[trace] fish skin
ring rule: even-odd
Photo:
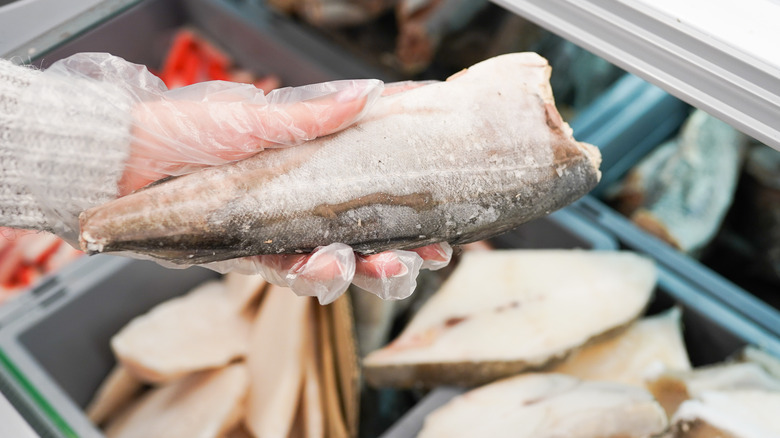
[[[600,181],[598,148],[574,140],[570,129],[557,112],[549,84],[550,68],[545,59],[533,53],[507,54],[481,62],[445,81],[380,98],[361,122],[343,131],[290,148],[270,149],[244,160],[169,179],[80,214],[81,246],[87,252],[132,251],[183,264],[204,263],[254,255],[305,253],[334,242],[345,243],[364,255],[391,249],[409,249],[443,241],[456,245],[485,239],[557,210],[583,196]]]

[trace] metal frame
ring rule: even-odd
[[[773,148],[780,150],[780,60],[776,64],[771,57],[760,57],[744,47],[744,42],[727,41],[717,28],[703,29],[682,17],[649,2],[637,0],[492,0],[496,3],[522,16],[660,87],[684,101],[707,112]],[[698,1],[702,6],[701,13],[712,16],[725,15],[721,21],[728,21],[729,9],[721,1],[707,2]],[[775,0],[750,0],[751,3],[768,5],[760,10],[745,6],[739,10],[742,17],[758,14],[763,10],[776,11],[780,17],[780,6]],[[773,29],[761,31],[775,34],[774,42],[780,40],[780,26],[774,25]],[[755,17],[760,22],[766,21],[766,17]]]
[[[143,0],[26,0],[0,5],[0,57],[10,59],[18,63],[24,63],[68,41],[75,36],[120,13]]]

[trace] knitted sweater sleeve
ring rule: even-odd
[[[78,230],[78,214],[85,209],[105,202],[116,197],[124,165],[129,153],[131,117],[130,99],[118,88],[85,78],[71,77],[61,78],[0,59],[0,225],[19,228],[53,231],[67,238],[73,238]]]

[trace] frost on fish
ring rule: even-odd
[[[267,150],[246,160],[163,181],[138,192],[84,212],[81,217],[81,245],[87,252],[133,251],[184,264],[211,262],[252,255],[305,252],[335,242],[346,243],[362,254],[392,249],[408,249],[442,241],[459,244],[488,238],[567,205],[593,189],[600,177],[598,148],[573,140],[570,127],[559,118],[549,84],[550,66],[536,53],[501,55],[478,64],[448,80],[380,98],[361,122],[339,133],[290,148]]]

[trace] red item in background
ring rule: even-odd
[[[0,303],[14,295],[30,287],[39,278],[58,269],[83,254],[52,234],[0,227]]]
[[[173,43],[164,62],[162,71],[158,74],[168,87],[172,89],[210,80],[221,80],[246,83],[251,83],[266,93],[280,86],[280,82],[278,78],[272,75],[260,78],[245,70],[235,69],[230,58],[206,40],[198,36],[192,30],[184,29],[178,32],[174,38]]]

